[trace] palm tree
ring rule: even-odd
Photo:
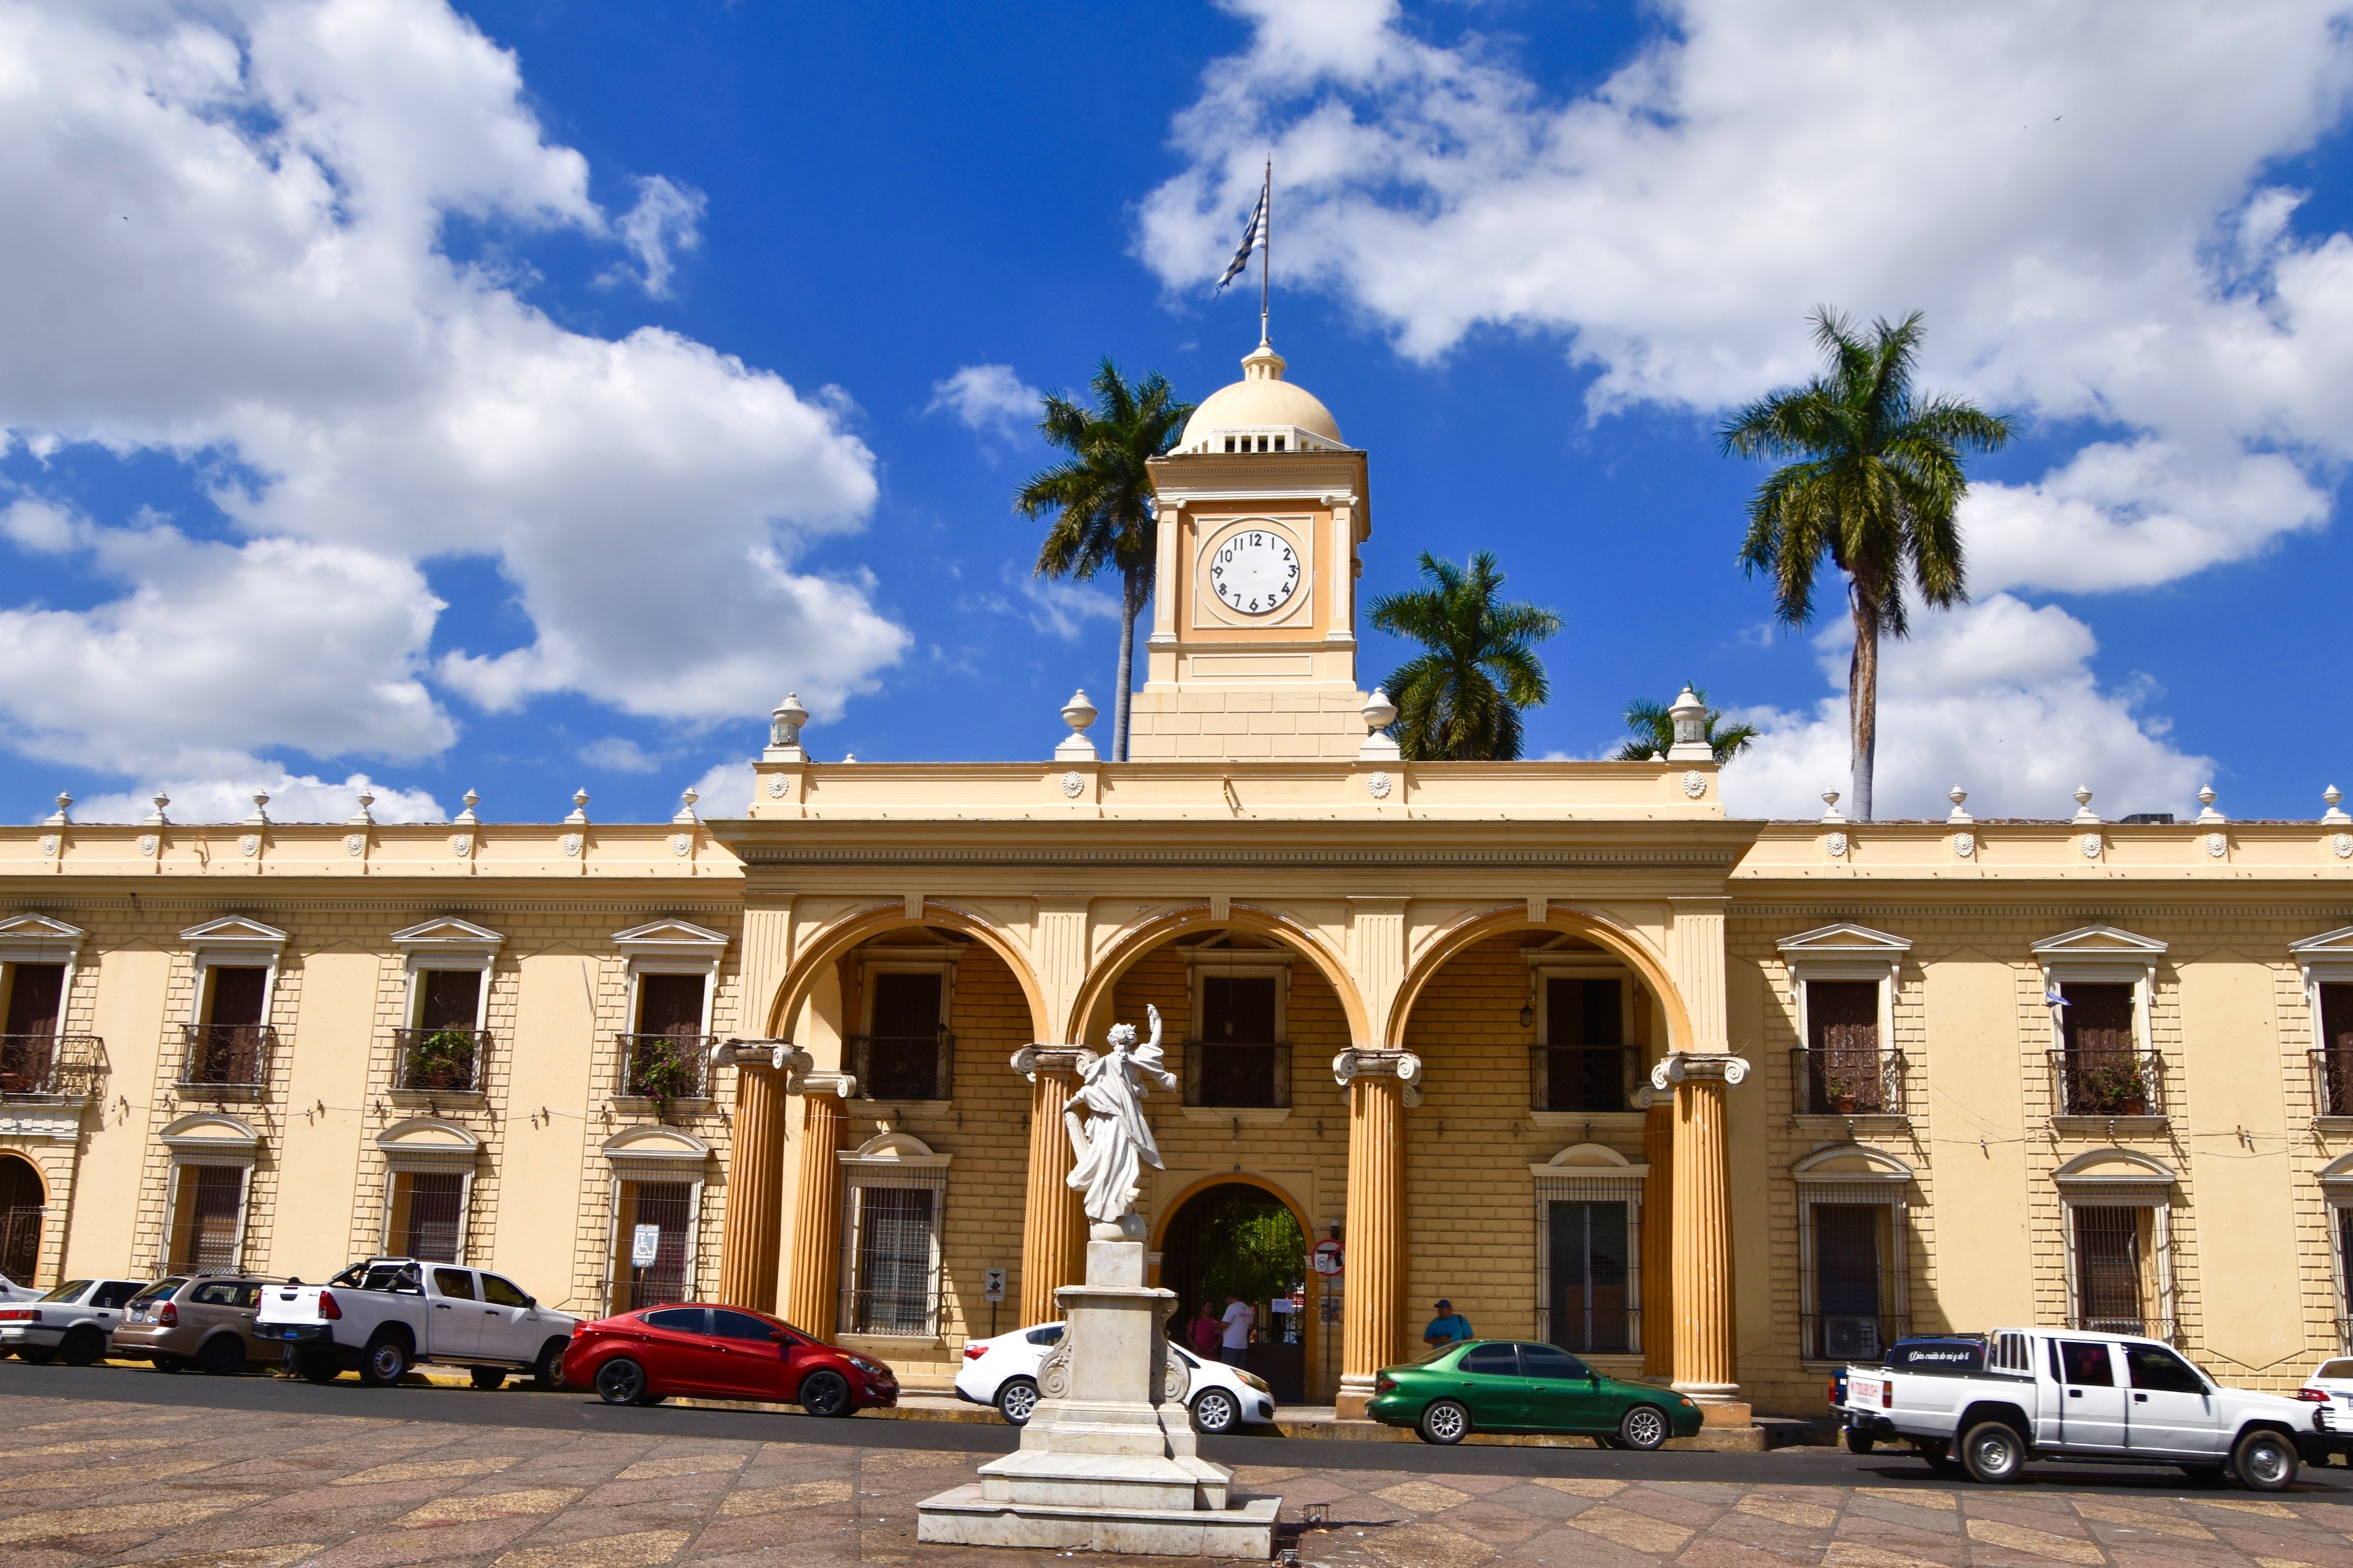
[[[1430,587],[1376,598],[1370,617],[1377,629],[1418,641],[1428,650],[1396,669],[1386,685],[1398,710],[1396,731],[1402,752],[1409,760],[1502,761],[1517,759],[1523,747],[1521,710],[1547,700],[1547,677],[1531,645],[1556,635],[1563,628],[1559,616],[1528,603],[1502,603],[1497,598],[1505,579],[1489,551],[1471,556],[1467,572],[1424,552],[1419,568]]]
[[[1767,477],[1752,500],[1741,559],[1748,573],[1768,572],[1775,580],[1778,615],[1787,625],[1802,626],[1812,618],[1815,573],[1825,553],[1845,574],[1855,637],[1849,680],[1854,814],[1872,817],[1879,638],[1908,635],[1905,587],[1907,571],[1924,603],[1942,609],[1966,600],[1965,567],[1955,512],[1967,487],[1960,452],[1999,450],[2012,434],[2010,423],[1958,398],[1923,398],[1911,384],[1924,328],[1919,311],[1894,324],[1880,319],[1866,340],[1847,319],[1824,305],[1812,316],[1814,342],[1829,360],[1829,370],[1800,387],[1776,392],[1739,411],[1720,431],[1721,449],[1730,457],[1796,458]]]
[[[1610,760],[1624,762],[1646,761],[1655,753],[1662,755],[1674,744],[1673,723],[1669,706],[1651,700],[1637,700],[1629,703],[1624,711],[1625,723],[1634,738],[1622,744]],[[1754,725],[1740,724],[1718,728],[1724,710],[1711,707],[1706,710],[1704,734],[1719,766],[1728,763],[1747,748],[1760,732]],[[1694,694],[1704,704],[1705,691],[1694,686]]]
[[[1106,356],[1090,384],[1095,398],[1092,409],[1058,395],[1047,395],[1037,429],[1049,445],[1071,454],[1070,459],[1033,475],[1016,494],[1014,509],[1028,519],[1055,513],[1039,553],[1035,573],[1043,577],[1086,581],[1109,566],[1122,577],[1121,629],[1114,715],[1113,761],[1125,761],[1128,746],[1135,623],[1152,591],[1156,549],[1156,512],[1147,463],[1176,445],[1194,405],[1176,401],[1167,381],[1156,371],[1131,384]]]

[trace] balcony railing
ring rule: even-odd
[[[1908,1315],[1828,1313],[1800,1316],[1801,1359],[1813,1362],[1877,1363],[1883,1357],[1889,1346],[1911,1333]]]
[[[847,1041],[849,1069],[857,1081],[857,1099],[879,1101],[944,1101],[952,1099],[953,1034],[943,1028],[934,1034],[911,1037],[854,1036]]]
[[[1900,1052],[1873,1047],[1795,1047],[1790,1053],[1794,1109],[1799,1115],[1907,1115],[1904,1058]]]
[[[620,1094],[663,1102],[704,1099],[712,1037],[702,1035],[623,1034],[617,1036],[621,1060]]]
[[[1181,1043],[1185,1105],[1229,1109],[1286,1108],[1291,1104],[1291,1048],[1288,1044],[1188,1041]]]
[[[103,1044],[100,1037],[87,1035],[16,1034],[0,1036],[0,1098],[88,1098],[103,1064]]]
[[[2322,1116],[2337,1117],[2353,1117],[2353,1051],[2324,1047],[2312,1049],[2309,1053],[2313,1075],[2316,1113]]]
[[[2127,1047],[2058,1049],[2049,1052],[2055,1114],[2076,1117],[2164,1116],[2162,1058],[2157,1051]]]
[[[185,1051],[178,1085],[183,1089],[259,1090],[268,1084],[270,1058],[276,1045],[275,1030],[269,1026],[184,1025]]]
[[[1530,1047],[1530,1104],[1532,1110],[1604,1113],[1630,1110],[1635,1057],[1632,1047],[1559,1047],[1540,1045]]]
[[[491,1038],[488,1031],[467,1028],[441,1027],[438,1028],[401,1028],[394,1031],[397,1053],[394,1086],[396,1090],[421,1092],[471,1093],[482,1089],[482,1073]]]

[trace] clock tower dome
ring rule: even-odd
[[[1264,340],[1242,363],[1244,377],[1201,402],[1172,452],[1150,464],[1160,519],[1147,682],[1133,702],[1129,750],[1132,760],[1355,758],[1366,737],[1365,694],[1356,685],[1354,616],[1360,547],[1369,535],[1366,455],[1345,445],[1330,413],[1315,396],[1283,378],[1286,363]]]

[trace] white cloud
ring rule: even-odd
[[[698,792],[697,813],[705,817],[744,817],[754,797],[754,775],[750,759],[718,763],[707,770],[691,786]]]
[[[868,689],[910,639],[871,606],[870,583],[815,578],[794,565],[814,537],[859,526],[875,500],[874,459],[829,400],[675,333],[645,328],[613,342],[564,330],[526,301],[502,274],[453,262],[437,247],[447,216],[463,213],[503,235],[564,227],[629,251],[649,291],[668,286],[672,255],[693,245],[700,194],[650,179],[617,228],[588,197],[586,160],[543,137],[514,61],[440,0],[240,0],[195,15],[164,0],[58,3],[0,7],[0,423],[38,455],[75,443],[174,455],[207,483],[247,541],[203,545],[151,528],[107,531],[88,548],[127,585],[125,596],[88,612],[10,611],[0,637],[39,662],[0,691],[0,720],[14,744],[113,767],[177,766],[189,749],[412,755],[447,746],[453,732],[417,668],[438,613],[417,563],[449,552],[492,557],[534,626],[527,647],[477,656],[467,627],[446,628],[441,678],[490,708],[565,689],[634,712],[691,720],[760,713],[788,683],[819,713]],[[27,549],[73,548],[72,529],[20,499],[7,512],[7,534]],[[336,616],[262,590],[322,593]]]
[[[2194,811],[2193,792],[2214,775],[2211,759],[2180,753],[2166,742],[2164,722],[2142,715],[2138,690],[2103,691],[2088,664],[2097,647],[2089,627],[2056,606],[2034,608],[2006,594],[1953,611],[1915,616],[1912,638],[1883,643],[1874,808],[1880,819],[1946,815],[1946,793],[1957,783],[1969,791],[1968,809],[1975,816],[2052,818],[2073,814],[2072,791],[2088,784],[2104,816],[2149,810]],[[1759,709],[1733,714],[1765,732],[1724,774],[1725,804],[1736,816],[1818,817],[1824,789],[1849,790],[1848,718],[1844,682],[1852,632],[1842,621],[1816,638],[1823,671],[1840,689],[1809,714]]]
[[[2298,195],[2263,184],[2267,163],[2307,148],[2344,113],[2353,64],[2337,0],[2294,0],[2256,7],[2193,0],[2059,9],[1983,1],[1929,8],[1803,0],[1671,0],[1656,40],[1591,94],[1560,101],[1479,39],[1447,48],[1419,40],[1391,0],[1228,0],[1255,30],[1245,52],[1216,63],[1175,130],[1188,165],[1144,204],[1140,250],[1173,289],[1215,276],[1272,151],[1287,274],[1345,296],[1419,360],[1440,356],[1479,325],[1558,332],[1599,375],[1589,397],[1596,414],[1640,401],[1710,412],[1813,370],[1800,317],[1820,300],[1868,315],[1928,311],[1930,384],[2034,414],[2097,422],[2111,437],[2036,485],[1985,489],[1969,507],[1983,542],[1984,587],[2114,588],[2167,580],[2318,524],[2332,466],[2353,458],[2353,238],[2297,239],[2285,226]]]
[[[166,811],[171,821],[194,824],[231,823],[245,820],[254,809],[253,795],[259,791],[270,795],[266,810],[271,820],[290,823],[331,823],[346,821],[357,811],[357,795],[364,789],[374,795],[369,812],[376,821],[390,824],[446,822],[448,812],[426,791],[398,789],[374,784],[364,773],[354,773],[339,784],[253,762],[240,776],[164,780],[144,789],[94,796],[75,805],[74,818],[95,823],[137,823],[153,812],[152,797],[159,789],[171,798]]]
[[[946,409],[970,428],[985,435],[1010,437],[1018,427],[1035,421],[1039,412],[1043,394],[1024,383],[1010,365],[986,363],[964,366],[934,385],[934,398],[925,412]]]
[[[661,767],[660,759],[647,752],[635,742],[624,737],[607,736],[581,747],[576,755],[590,766],[606,771],[630,773],[654,773]]]
[[[1017,586],[1024,604],[1018,613],[1022,613],[1035,630],[1070,641],[1081,637],[1089,620],[1103,620],[1116,626],[1120,613],[1118,595],[1095,584],[1042,577],[1022,572],[1014,563],[1006,563],[1000,574],[1008,584]],[[1009,612],[1018,610],[1010,602],[992,599],[992,604]]]

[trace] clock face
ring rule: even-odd
[[[1269,531],[1253,530],[1236,532],[1219,546],[1210,562],[1209,581],[1218,599],[1230,610],[1248,615],[1265,615],[1281,608],[1293,596],[1302,580],[1301,563],[1294,547],[1281,535]]]

